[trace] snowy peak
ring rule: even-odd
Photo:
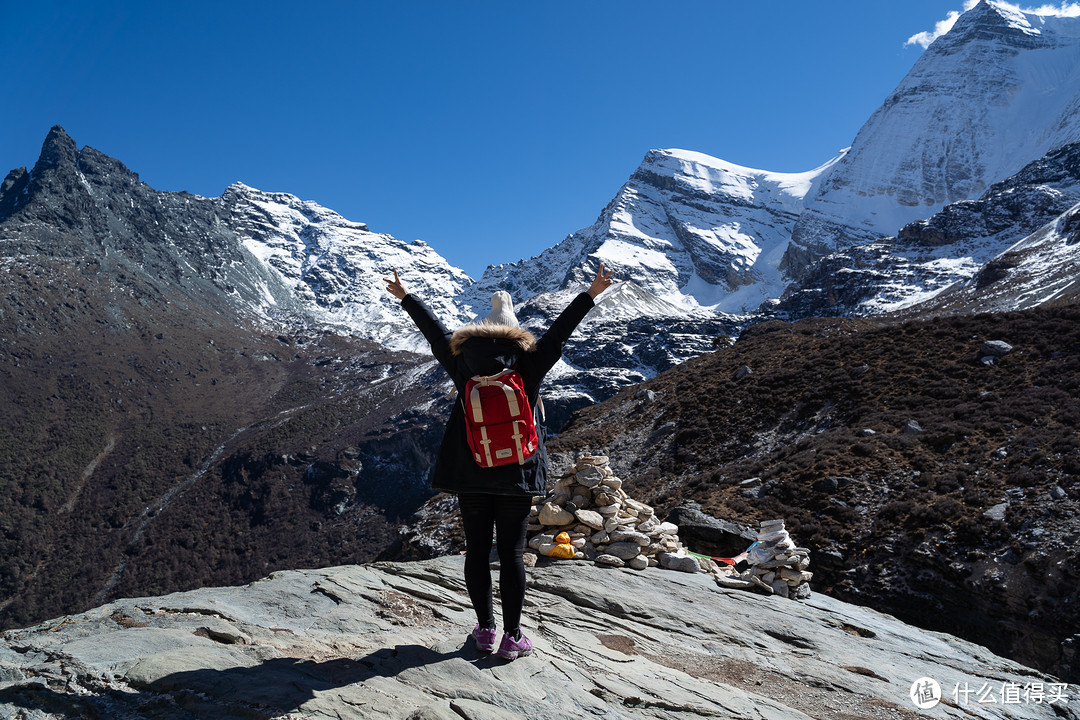
[[[818,187],[807,196],[806,211],[795,228],[793,239],[801,246],[823,251],[896,233],[901,226],[933,214],[950,203],[977,198],[992,184],[1052,150],[1080,139],[1080,18],[1021,12],[1009,6],[983,2],[961,15],[950,31],[932,43],[889,97],[861,128],[848,154],[823,177]]]
[[[631,178],[652,182],[658,187],[679,191],[689,197],[699,195],[710,198],[724,196],[734,203],[741,200],[749,205],[773,204],[796,213],[801,211],[802,200],[810,188],[817,171],[794,174],[776,173],[739,166],[698,152],[675,149],[651,150]]]
[[[935,52],[940,53],[952,51],[966,43],[977,41],[991,41],[998,44],[1015,46],[1019,48],[1033,47],[1031,39],[1040,35],[1041,31],[1033,22],[1041,26],[1045,16],[1027,14],[1011,6],[983,0],[959,17],[951,30],[936,41],[932,46]]]
[[[397,349],[418,349],[423,342],[380,280],[397,270],[406,287],[422,296],[442,319],[457,326],[471,319],[470,308],[460,306],[453,300],[474,282],[461,270],[452,266],[424,242],[405,243],[389,235],[371,232],[365,223],[350,221],[319,204],[284,193],[263,192],[238,183],[227,189],[221,200],[230,209],[242,245],[263,264],[274,271],[295,297],[301,300],[315,321],[340,328]],[[267,305],[273,305],[272,298],[266,297]]]
[[[486,295],[501,287],[522,298],[586,283],[599,262],[665,303],[687,312],[713,311],[736,312],[753,309],[784,286],[778,265],[796,219],[802,208],[802,198],[831,163],[804,174],[774,173],[740,166],[699,153],[683,150],[652,150],[591,227],[580,230],[532,260],[489,268],[473,291]]]

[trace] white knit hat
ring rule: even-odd
[[[500,324],[518,327],[519,323],[515,315],[513,302],[511,296],[507,291],[500,290],[493,293],[491,300],[494,310],[486,316],[482,322],[486,324]]]

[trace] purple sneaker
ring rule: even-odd
[[[522,633],[519,640],[514,640],[512,636],[508,633],[504,633],[502,639],[498,652],[498,656],[507,660],[513,660],[531,654],[533,649],[532,642]]]
[[[477,650],[484,652],[491,652],[495,647],[497,632],[495,628],[481,628],[478,623],[471,632],[471,636],[474,640]]]

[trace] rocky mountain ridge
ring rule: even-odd
[[[1067,237],[1060,244],[1048,240],[1048,236],[1063,237],[1052,228],[1067,227],[1080,199],[1080,143],[1067,145],[1026,166],[1019,173],[990,186],[979,199],[954,203],[929,218],[903,226],[897,235],[851,246],[825,256],[806,269],[802,284],[790,286],[773,309],[782,317],[869,315],[905,311],[907,315],[929,314],[945,304],[939,294],[953,295],[952,312],[990,309],[990,284],[995,282],[993,309],[1012,310],[1037,306],[1041,303],[1078,297],[1075,287],[1055,287],[1059,278],[1076,277],[1080,265]],[[1001,269],[1018,265],[1017,252],[1038,245],[1041,263],[1028,263],[1025,270],[1002,275]],[[966,286],[963,304],[954,293]]]

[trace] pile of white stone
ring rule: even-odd
[[[803,599],[810,596],[809,582],[814,574],[807,570],[809,563],[809,550],[796,545],[785,528],[783,519],[761,521],[757,541],[748,552],[747,561],[751,567],[741,576],[770,593],[793,599]]]
[[[557,481],[548,495],[533,506],[527,532],[530,547],[539,554],[568,557],[570,551],[564,548],[565,554],[559,554],[557,539],[561,533],[566,533],[576,559],[592,560],[599,564],[620,567],[626,566],[638,570],[658,566],[688,572],[710,571],[715,563],[689,555],[678,539],[678,526],[657,519],[652,508],[629,497],[622,488],[622,480],[613,474],[606,456],[585,454],[578,457],[570,474]]]

